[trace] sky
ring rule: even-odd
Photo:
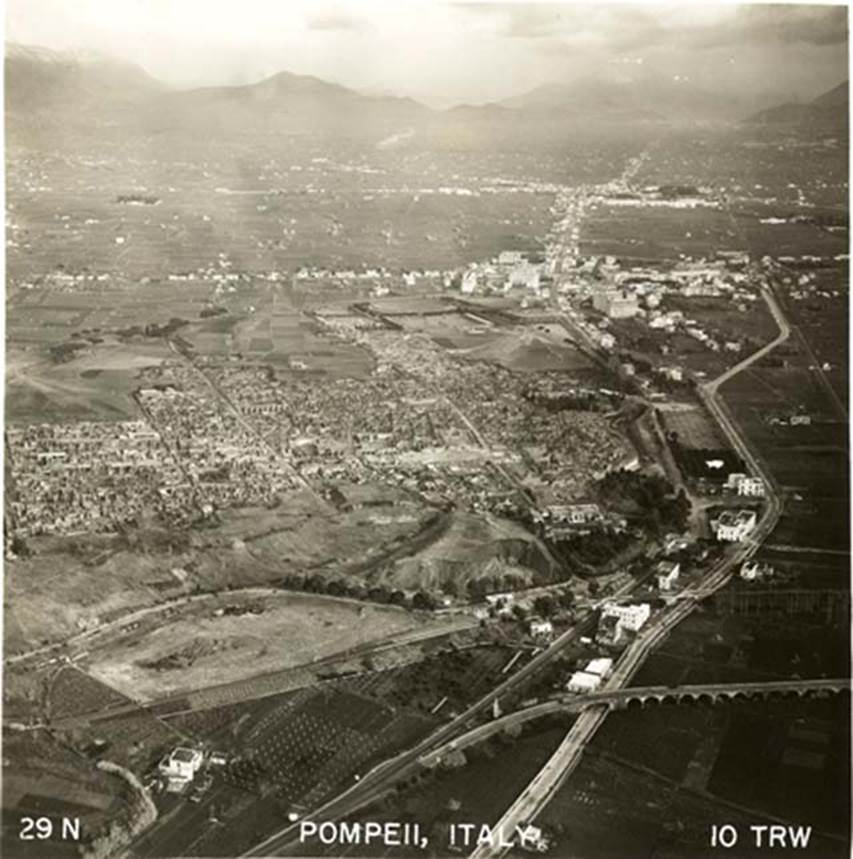
[[[55,49],[96,51],[141,65],[149,74],[174,87],[250,83],[281,71],[313,75],[366,92],[408,95],[438,108],[461,102],[480,103],[520,93],[544,83],[569,81],[592,74],[610,76],[657,74],[736,92],[746,85],[782,91],[793,97],[809,98],[847,78],[847,11],[843,5],[669,5],[597,3],[592,5],[522,2],[515,3],[358,0],[339,2],[291,0],[6,0],[6,41]]]

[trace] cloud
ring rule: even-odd
[[[587,44],[606,46],[612,51],[633,50],[668,41],[675,47],[687,43],[698,48],[754,42],[829,45],[845,43],[847,39],[847,6],[783,5],[708,5],[679,8],[615,4],[579,5],[536,3],[530,5],[511,3],[454,4],[454,8],[492,21],[493,33],[507,38],[529,40],[558,40],[568,48],[581,47]]]
[[[749,42],[808,44],[820,46],[846,43],[848,38],[848,16],[846,6],[776,5],[755,5],[738,8],[735,15],[725,24],[701,28],[691,35],[690,41],[698,47],[711,47]]]

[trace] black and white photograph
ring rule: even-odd
[[[847,859],[851,846],[848,5],[835,4],[303,0],[6,0],[3,79],[5,351],[3,412],[2,855],[11,859],[526,859]]]

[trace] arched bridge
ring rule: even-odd
[[[663,703],[700,703],[711,704],[722,701],[736,702],[752,699],[764,699],[774,696],[797,698],[808,696],[826,696],[850,689],[850,680],[846,678],[823,679],[824,678],[755,682],[623,688],[583,694],[561,693],[473,728],[421,758],[421,764],[432,767],[446,754],[472,746],[504,730],[512,729],[529,721],[562,712],[580,712],[591,707],[605,705],[611,710],[657,705]]]
[[[606,704],[613,710],[638,705],[642,706],[650,702],[656,703],[689,701],[703,703],[712,703],[722,700],[735,701],[776,696],[802,697],[809,695],[836,693],[850,688],[850,681],[846,679],[799,679],[764,682],[746,682],[726,684],[701,684],[670,687],[666,686],[623,688],[611,691],[604,690],[583,696],[584,707],[596,704]],[[569,694],[560,697],[567,709],[573,710],[577,707],[579,696]]]

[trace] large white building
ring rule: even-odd
[[[606,603],[602,609],[602,617],[611,616],[615,616],[623,627],[634,632],[639,631],[649,618],[651,613],[651,606],[647,603],[632,604]]]
[[[651,613],[651,608],[649,604],[645,603],[630,605],[623,605],[616,603],[607,603],[603,606],[598,628],[597,638],[600,642],[610,645],[619,644],[626,636],[627,632],[637,633],[649,618]]]

